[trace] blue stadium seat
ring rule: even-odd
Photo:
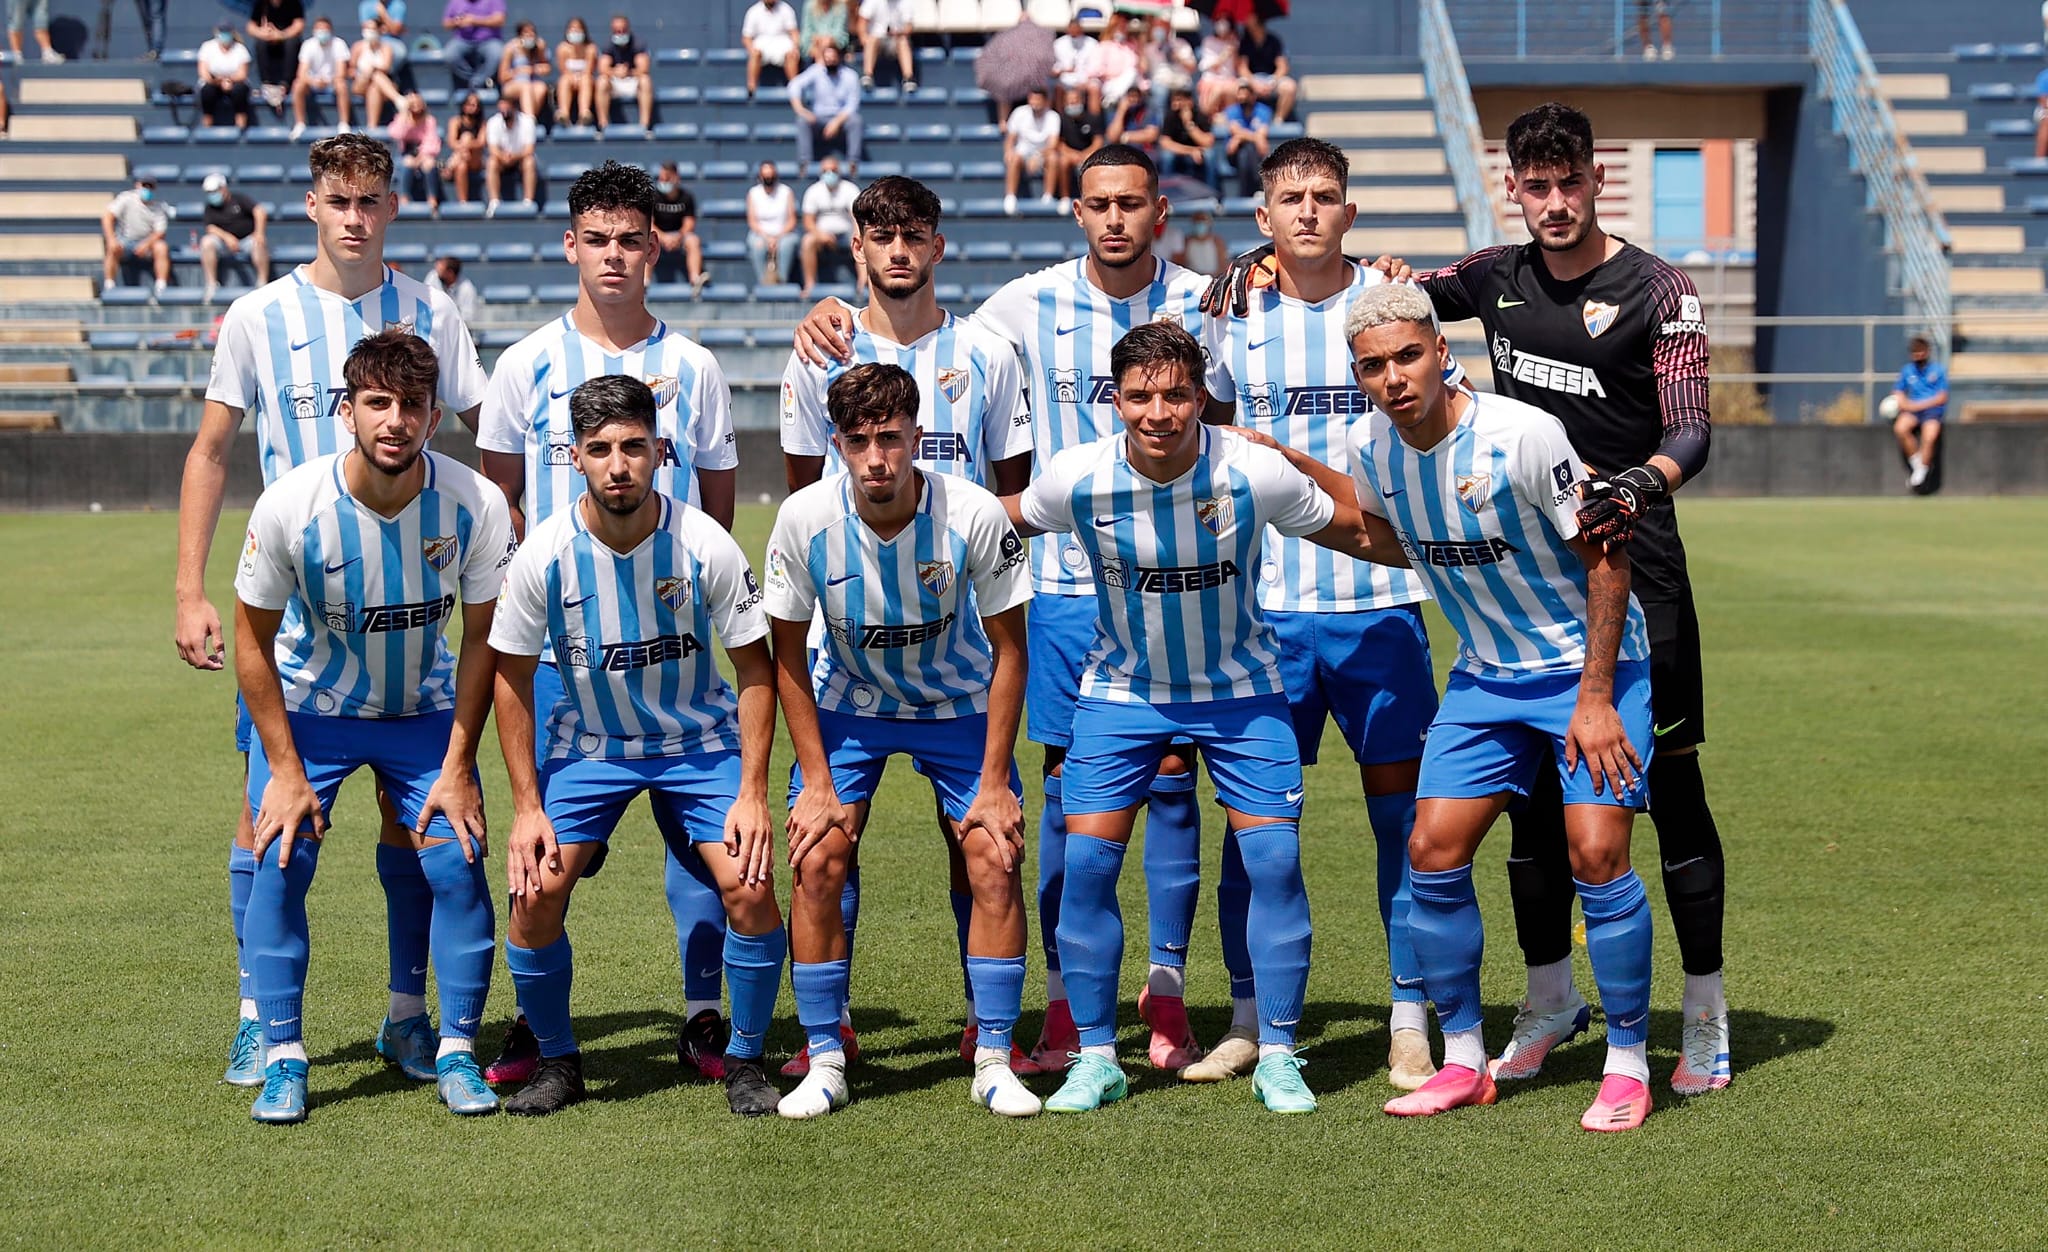
[[[550,198],[543,207],[541,216],[548,219],[555,220],[566,219],[569,215],[569,207],[566,197]]]
[[[747,54],[743,48],[721,48],[719,49],[706,49],[701,52],[701,62],[707,66],[744,66]]]
[[[752,290],[746,284],[727,282],[714,282],[705,286],[700,294],[700,298],[708,302],[721,303],[744,303],[752,297]]]
[[[978,88],[958,88],[951,93],[951,102],[956,105],[963,106],[975,106],[986,105],[991,98],[988,93]]]
[[[951,94],[943,87],[921,86],[915,93],[910,95],[907,102],[914,106],[945,106],[950,102]]]
[[[740,261],[746,259],[747,254],[744,242],[736,239],[728,240],[703,240],[703,256],[706,261]]]
[[[2036,125],[2030,118],[1995,119],[1986,125],[1986,133],[1992,137],[2017,138],[2031,138],[2036,132]]]
[[[544,167],[544,177],[550,183],[570,183],[592,168],[591,162],[549,162]]]
[[[745,203],[743,199],[706,199],[699,202],[699,217],[706,220],[745,220]]]
[[[493,350],[501,350],[511,347],[520,341],[527,332],[516,327],[488,327],[477,332],[475,338],[480,347]]]
[[[521,283],[487,284],[482,290],[482,296],[487,304],[511,304],[530,303],[533,299],[533,289],[530,285]]]
[[[421,87],[418,93],[422,98],[423,102],[436,109],[444,108],[451,103],[452,93],[448,87]]]
[[[708,181],[747,181],[754,177],[758,167],[747,162],[734,160],[714,160],[703,162],[698,168],[698,178]]]
[[[647,289],[647,298],[652,302],[677,302],[692,299],[695,293],[687,283],[651,283]]]
[[[2040,61],[2044,55],[2044,45],[2038,41],[2000,45],[1998,51],[2002,59],[2034,61]]]
[[[795,283],[783,283],[779,284],[762,284],[754,289],[754,297],[761,301],[784,301],[793,302],[800,299],[800,289]]]
[[[2026,90],[2026,86],[2009,83],[1972,84],[1969,89],[1969,98],[1979,101],[2006,101],[2020,98]]]
[[[198,184],[210,175],[219,174],[225,177],[233,173],[234,167],[226,164],[196,164],[185,167],[180,180],[187,183]]]
[[[690,65],[698,63],[700,56],[696,49],[686,48],[658,49],[654,55],[654,63],[659,66]]]
[[[150,178],[159,183],[174,183],[181,179],[181,168],[174,164],[136,164],[131,167],[131,177],[135,179]]]
[[[190,128],[182,125],[158,124],[143,127],[141,133],[144,144],[180,144],[188,142],[191,137]]]
[[[1003,137],[1002,127],[991,124],[979,124],[957,127],[953,136],[962,143],[985,144],[1001,144]]]
[[[265,124],[251,126],[244,136],[245,141],[254,144],[280,144],[290,142],[290,129],[284,125]]]
[[[702,135],[705,140],[713,142],[744,142],[750,137],[750,128],[744,123],[712,123],[702,127]]]
[[[903,131],[900,126],[888,123],[882,123],[865,127],[864,138],[868,143],[900,140],[903,136]]]
[[[202,304],[202,290],[197,287],[173,287],[167,288],[157,296],[157,302],[164,306],[196,306]]]
[[[1983,60],[1996,60],[1998,56],[1998,46],[1991,43],[1954,45],[1950,53],[1960,61]]]
[[[192,133],[192,142],[206,144],[235,144],[242,140],[242,132],[233,126],[214,126],[208,125],[196,128]]]
[[[2048,214],[2048,196],[2031,196],[2026,198],[2025,205],[2028,212],[2037,215]]]
[[[1298,120],[1274,123],[1270,128],[1269,133],[1270,138],[1275,141],[1282,141],[1303,137],[1306,133],[1304,123]]]
[[[1019,262],[1042,265],[1069,259],[1069,244],[1060,241],[1037,240],[1020,242],[1016,248],[1016,257]]]
[[[952,162],[936,161],[915,161],[908,163],[906,172],[910,178],[926,182],[943,180],[953,177],[955,172],[955,166]]]
[[[100,297],[102,304],[120,306],[143,306],[150,302],[151,289],[143,287],[117,286],[109,290],[103,290]]]
[[[410,265],[424,265],[428,260],[428,246],[421,242],[387,243],[384,251],[387,260]]]
[[[954,137],[954,128],[948,123],[912,125],[904,129],[905,138],[914,142],[950,142]]]
[[[981,50],[980,46],[961,46],[951,49],[950,59],[955,63],[972,65],[978,60]]]
[[[224,285],[216,291],[210,304],[224,307],[231,304],[237,299],[255,290],[253,287],[240,285],[232,286]]]
[[[538,302],[551,305],[573,305],[580,296],[580,287],[576,282],[536,284],[535,297]]]
[[[743,105],[749,102],[744,85],[715,85],[702,89],[702,100],[707,105]]]
[[[2048,158],[2028,157],[2012,159],[2007,164],[2008,171],[2013,175],[2025,177],[2048,176]]]
[[[681,122],[657,123],[655,130],[655,137],[657,141],[667,142],[688,141],[698,138],[700,133],[699,127],[695,123]]]
[[[926,45],[915,48],[915,62],[927,65],[946,60],[946,51],[936,46]]]
[[[528,241],[507,241],[488,244],[485,248],[484,258],[487,263],[531,263],[535,258],[535,245]]]
[[[751,341],[749,332],[743,327],[712,325],[704,328],[696,337],[701,344],[708,348],[741,348],[750,346]]]
[[[232,181],[243,183],[280,183],[286,181],[286,169],[282,164],[266,163],[240,165],[230,175]]]
[[[311,243],[279,243],[273,245],[271,249],[273,264],[277,266],[289,266],[313,262],[317,254],[317,246]]]
[[[468,264],[474,264],[482,259],[482,246],[474,241],[458,241],[439,242],[434,250],[437,256],[448,256]]]
[[[495,215],[498,220],[538,220],[541,215],[539,205],[533,202],[505,200],[501,203]]]
[[[658,105],[692,105],[697,103],[700,97],[699,89],[691,86],[667,86],[657,87],[655,97]]]
[[[550,141],[566,143],[594,141],[597,137],[596,129],[592,126],[580,125],[557,125],[550,133]]]
[[[952,305],[962,303],[966,298],[966,289],[962,284],[954,283],[937,283],[935,287],[935,295],[941,305]]]
[[[773,122],[754,125],[751,136],[756,142],[775,143],[794,143],[796,132],[795,124],[791,122]]]
[[[142,335],[138,332],[128,331],[93,330],[88,333],[88,345],[97,350],[125,350],[140,347]]]
[[[965,180],[998,180],[1004,178],[1006,170],[1002,160],[965,162],[960,163],[957,168],[959,178]]]
[[[430,206],[424,201],[415,200],[402,203],[398,210],[398,221],[420,221],[433,220],[435,215]]]
[[[871,180],[889,176],[899,176],[905,174],[905,166],[900,162],[885,160],[870,160],[862,163],[859,173],[863,180]]]
[[[1013,256],[1013,244],[1004,238],[984,241],[979,240],[948,246],[948,258],[964,262],[989,263],[1009,262]]]
[[[968,302],[977,306],[990,298],[1000,290],[1003,284],[995,283],[979,283],[970,286],[968,290]]]

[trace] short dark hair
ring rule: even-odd
[[[343,376],[351,395],[366,389],[391,392],[404,404],[431,403],[437,394],[440,368],[436,353],[428,341],[405,328],[391,327],[362,338],[352,347],[344,363]]]
[[[1506,132],[1506,145],[1510,169],[1518,174],[1536,167],[1550,168],[1560,166],[1571,168],[1590,163],[1593,158],[1594,133],[1590,120],[1583,112],[1559,102],[1547,102],[1525,112],[1511,122]]]
[[[653,393],[646,383],[629,375],[600,375],[579,385],[571,392],[569,408],[571,425],[579,442],[605,425],[621,422],[642,426],[651,432],[656,428],[656,401]]]
[[[1077,188],[1087,172],[1094,168],[1132,166],[1140,168],[1146,175],[1149,194],[1157,196],[1159,177],[1157,165],[1144,151],[1132,145],[1121,143],[1111,143],[1100,147],[1079,166],[1075,176],[1075,184]]]
[[[1150,322],[1135,327],[1116,342],[1111,351],[1110,366],[1112,385],[1120,387],[1126,372],[1134,368],[1148,371],[1159,366],[1178,363],[1183,367],[1191,384],[1199,385],[1204,375],[1203,351],[1199,342],[1184,328],[1171,322]]]
[[[444,264],[451,267],[452,272],[459,276],[462,271],[462,261],[460,257],[450,254],[442,254],[436,258],[436,264]]]
[[[863,231],[871,227],[895,228],[899,229],[911,226],[937,227],[942,211],[941,199],[921,182],[903,176],[891,175],[877,179],[859,193],[852,205],[852,215],[857,227]]]
[[[643,168],[607,159],[604,163],[588,170],[576,178],[569,191],[568,200],[572,221],[594,211],[626,210],[639,212],[652,224],[658,192],[653,181]]]
[[[1335,179],[1341,190],[1348,185],[1349,163],[1342,150],[1325,140],[1305,137],[1288,140],[1275,147],[1259,167],[1262,190],[1270,195],[1277,180],[1285,174],[1306,175],[1326,174]]]
[[[851,433],[865,425],[879,424],[906,415],[915,420],[920,404],[920,394],[915,378],[900,366],[884,363],[867,363],[850,368],[831,384],[827,392],[827,408],[831,421],[840,433]]]
[[[1931,351],[1932,345],[1931,341],[1926,335],[1915,334],[1908,338],[1908,350],[1916,348]]]
[[[368,181],[390,187],[393,174],[393,160],[390,150],[380,141],[358,131],[334,135],[315,142],[309,150],[308,165],[316,188],[321,179],[330,177],[347,181]]]

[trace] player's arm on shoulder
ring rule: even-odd
[[[1484,302],[1482,279],[1508,250],[1506,246],[1494,246],[1481,249],[1448,266],[1433,270],[1413,273],[1412,280],[1428,295],[1441,322],[1461,321],[1480,317]]]
[[[1020,493],[999,496],[1010,526],[1017,535],[1026,539],[1048,533],[1073,531],[1075,526],[1069,487],[1062,472],[1065,457],[1056,455]]]
[[[516,363],[517,353],[508,353],[501,358],[487,385],[476,432],[481,471],[502,491],[509,506],[514,533],[523,538],[527,523],[523,510],[526,469],[526,444],[530,431],[529,404],[531,383],[530,372]],[[530,376],[524,382],[519,376],[523,371]]]
[[[223,669],[221,619],[205,593],[205,572],[222,505],[228,471],[227,459],[243,417],[243,410],[214,399],[206,400],[199,430],[187,455],[181,479],[175,588],[174,642],[182,659],[193,668],[213,670]]]
[[[834,361],[845,362],[851,359],[855,311],[849,304],[835,297],[828,297],[819,301],[798,325],[794,333],[795,353],[811,365],[824,368]]]
[[[780,443],[784,458],[786,488],[791,494],[821,479],[830,441],[831,431],[822,393],[823,375],[821,369],[806,362],[799,352],[793,351],[784,371],[780,399]]]
[[[1221,316],[1211,316],[1205,319],[1203,339],[1207,363],[1205,370],[1205,403],[1201,419],[1207,424],[1221,426],[1232,425],[1236,415],[1235,382],[1229,366],[1229,325]]]
[[[1272,520],[1276,529],[1354,558],[1395,567],[1405,567],[1410,563],[1391,525],[1383,518],[1360,507],[1356,487],[1351,477],[1292,449],[1280,449],[1287,463],[1283,469],[1301,482],[1284,482],[1283,511]]]

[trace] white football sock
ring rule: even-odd
[[[1391,1005],[1390,1020],[1390,1032],[1402,1030],[1414,1030],[1426,1032],[1428,1019],[1426,1003],[1421,1001],[1396,1001]]]
[[[1061,971],[1054,969],[1047,969],[1047,998],[1049,1002],[1067,1000],[1067,995]]]
[[[1716,1015],[1726,1013],[1726,1006],[1722,970],[1708,975],[1686,975],[1683,1001],[1687,1018],[1695,1016],[1700,1009],[1705,1009]]]
[[[1177,998],[1184,998],[1185,968],[1151,963],[1146,986],[1150,995]]]
[[[721,1000],[715,999],[686,999],[685,1010],[685,1021],[693,1019],[699,1014],[706,1011],[717,1013],[721,1008]]]
[[[1467,1030],[1452,1032],[1447,1030],[1444,1035],[1444,1063],[1446,1067],[1456,1065],[1477,1071],[1485,1071],[1487,1061],[1481,1027],[1474,1027]]]
[[[1567,958],[1545,965],[1527,966],[1527,1000],[1532,1008],[1540,1012],[1554,1012],[1562,1009],[1572,998],[1574,990],[1571,959]]]
[[[1256,997],[1234,997],[1231,1028],[1256,1031],[1258,1024]]]
[[[423,1015],[427,1012],[424,995],[395,992],[390,993],[388,1013],[389,1020],[396,1022]]]
[[[983,1062],[993,1061],[1008,1062],[1008,1052],[1004,1049],[978,1046],[975,1051],[974,1063],[978,1068]]]
[[[1080,1048],[1081,1054],[1098,1056],[1114,1064],[1116,1063],[1116,1055],[1114,1045],[1085,1045]]]
[[[306,1063],[308,1057],[302,1040],[281,1044],[268,1045],[264,1055],[265,1064],[282,1060],[295,1060]]]
[[[850,1011],[850,1004],[841,1005],[839,1020],[840,1026],[842,1030],[850,1030],[852,1026]]]
[[[436,1059],[458,1053],[475,1053],[474,1039],[461,1037],[443,1035],[440,1040]]]
[[[260,1016],[253,998],[241,998],[240,1003],[240,1017],[245,1020],[257,1020]]]
[[[1647,1042],[1626,1046],[1609,1043],[1603,1073],[1630,1077],[1647,1086],[1650,1080],[1650,1071],[1647,1060]]]
[[[1279,1044],[1270,1044],[1260,1043],[1259,1048],[1259,1060],[1263,1061],[1273,1055],[1292,1056],[1296,1050],[1291,1046]]]

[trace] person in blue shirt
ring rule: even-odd
[[[2043,68],[2036,77],[2031,93],[2035,100],[2034,119],[2037,125],[2035,158],[2048,158],[2048,68]]]
[[[1259,188],[1258,170],[1271,149],[1268,133],[1274,117],[1272,107],[1257,98],[1253,84],[1248,80],[1240,80],[1235,103],[1225,110],[1223,121],[1226,136],[1225,159],[1237,173],[1239,196],[1252,196]]]
[[[798,120],[796,140],[800,178],[808,172],[819,144],[842,146],[850,163],[857,167],[863,156],[860,79],[849,66],[843,65],[839,48],[828,42],[819,47],[817,59],[788,85],[788,97]]]
[[[1944,366],[1932,359],[1930,341],[1923,336],[1914,336],[1909,342],[1910,360],[1901,370],[1890,399],[1896,407],[1892,429],[1907,460],[1910,487],[1919,488],[1927,481],[1944,423],[1949,393],[1948,375]]]

